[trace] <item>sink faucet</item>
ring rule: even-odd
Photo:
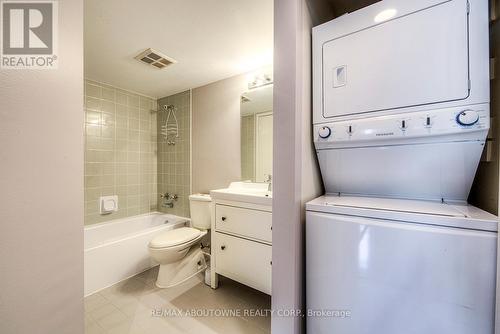
[[[165,207],[169,208],[173,208],[174,206],[174,201],[177,201],[178,199],[178,195],[176,194],[171,194],[167,192],[164,194],[160,194],[160,198],[164,199],[164,203],[162,205]]]

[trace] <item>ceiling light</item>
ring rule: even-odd
[[[378,14],[375,16],[374,21],[377,23],[383,22],[388,20],[396,16],[397,12],[397,10],[392,8],[391,9],[387,9],[382,11]]]

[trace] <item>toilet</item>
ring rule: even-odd
[[[211,196],[204,194],[189,195],[191,218],[191,227],[182,227],[167,231],[157,236],[151,240],[148,246],[151,257],[160,264],[156,286],[160,288],[167,288],[172,287],[181,283],[201,272],[207,268],[206,260],[200,246],[201,240],[206,234],[211,225]]]

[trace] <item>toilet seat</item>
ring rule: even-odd
[[[167,248],[176,246],[187,243],[199,237],[203,233],[199,230],[194,228],[188,227],[183,227],[171,230],[170,230],[163,233],[152,239],[148,247],[155,248]]]

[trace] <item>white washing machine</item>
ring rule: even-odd
[[[497,217],[466,204],[467,199],[481,156],[490,125],[489,97],[488,0],[383,0],[373,5],[313,28],[313,115],[314,141],[326,194],[306,205],[306,276],[307,334],[411,333],[416,334],[492,334],[494,325],[497,233]]]
[[[494,327],[496,268],[497,222],[496,217],[474,207],[465,205],[451,205],[435,202],[343,196],[323,196],[308,203],[306,217],[306,274],[307,308],[310,313],[307,322],[307,334],[371,334],[375,333],[392,334],[492,334]]]

